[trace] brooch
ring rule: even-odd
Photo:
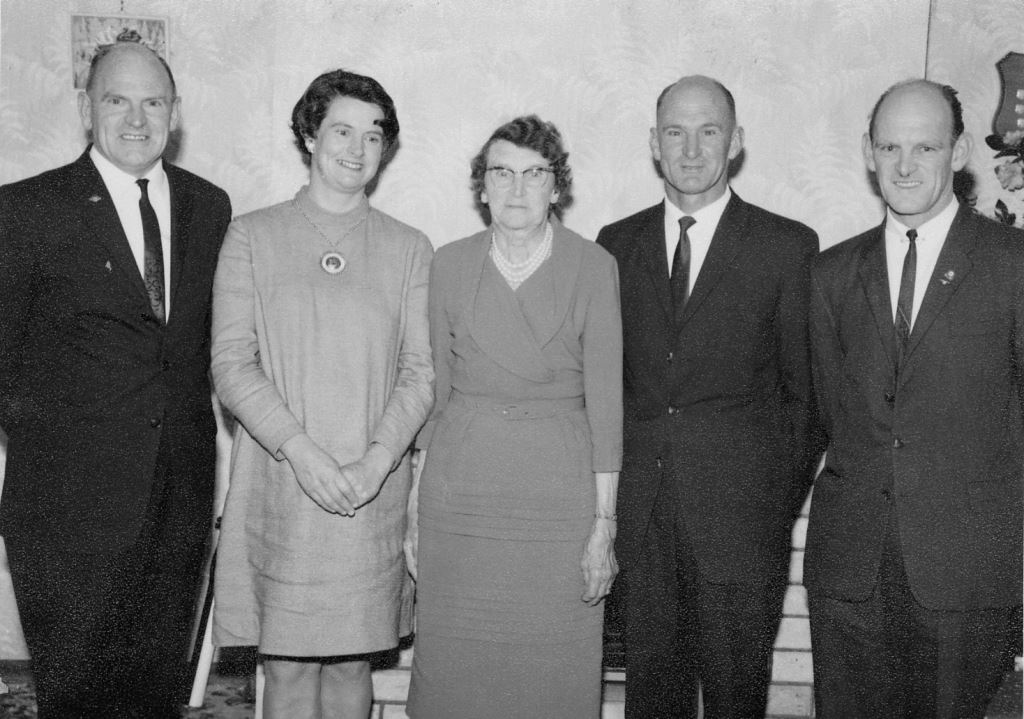
[[[952,270],[947,270],[944,274],[940,280],[941,284],[946,285],[950,284],[954,280],[955,276],[955,272]]]

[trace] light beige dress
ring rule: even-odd
[[[214,287],[212,373],[220,401],[238,419],[216,568],[214,638],[218,645],[257,645],[261,653],[290,656],[329,656],[365,653],[392,648],[409,629],[411,595],[402,548],[411,475],[408,455],[387,479],[378,497],[348,518],[326,512],[305,495],[279,450],[286,440],[304,431],[342,465],[359,459],[371,442],[380,443],[397,455],[408,448],[431,408],[433,373],[428,336],[427,287],[432,248],[425,235],[371,208],[365,200],[357,210],[338,215],[319,209],[302,188],[293,200],[239,217],[231,225],[221,251]],[[343,272],[331,275],[320,266],[325,252],[337,252],[346,260]]]

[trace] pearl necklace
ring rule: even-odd
[[[543,262],[551,255],[553,244],[553,231],[550,223],[546,223],[544,238],[540,244],[525,261],[518,263],[511,262],[497,247],[495,234],[492,230],[492,240],[490,250],[490,255],[496,267],[511,288],[515,290],[538,269]]]

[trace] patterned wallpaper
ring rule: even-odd
[[[810,224],[828,246],[878,223],[882,213],[860,156],[860,140],[872,102],[891,82],[924,73],[962,89],[968,129],[979,138],[972,168],[978,175],[979,207],[989,213],[1000,188],[991,170],[996,164],[981,139],[989,132],[1000,90],[993,64],[1009,50],[1024,51],[1024,5],[1018,0],[567,0],[347,0],[0,0],[0,183],[16,180],[73,160],[85,146],[71,86],[70,14],[77,13],[152,15],[169,17],[170,59],[183,100],[183,125],[176,162],[226,188],[239,214],[290,197],[306,176],[287,124],[293,103],[318,72],[339,66],[375,76],[395,99],[402,127],[401,146],[371,201],[378,207],[424,230],[438,246],[481,228],[468,189],[468,162],[495,126],[518,114],[534,112],[557,123],[566,139],[576,182],[566,224],[591,238],[605,223],[659,201],[661,191],[647,144],[657,93],[680,75],[698,72],[718,77],[734,92],[747,146],[733,184],[744,198]],[[0,570],[0,658],[24,656],[5,573]]]

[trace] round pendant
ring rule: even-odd
[[[345,259],[340,253],[333,251],[328,251],[321,257],[320,264],[321,268],[327,273],[333,275],[341,273],[345,268],[347,263]]]

